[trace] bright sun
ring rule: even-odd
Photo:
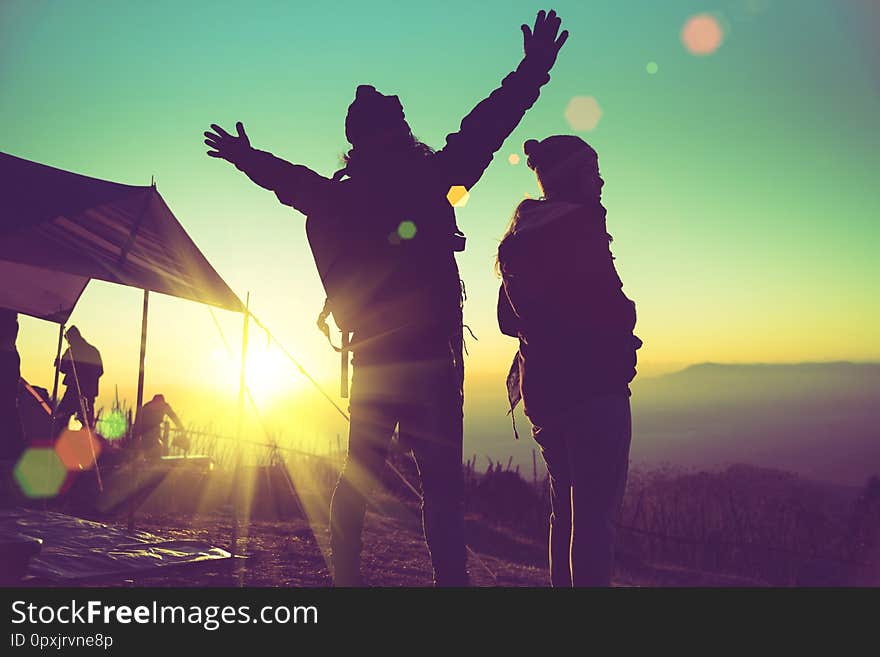
[[[272,345],[252,343],[248,346],[246,372],[246,383],[258,406],[264,406],[296,393],[302,385],[302,378],[296,369],[280,351]],[[240,360],[221,350],[214,350],[212,359],[215,366],[216,383],[224,389],[238,391],[240,367]]]

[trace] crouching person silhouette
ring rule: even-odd
[[[554,136],[541,141],[529,140],[524,145],[528,166],[535,171],[544,199],[524,201],[519,205],[498,250],[498,266],[503,282],[499,291],[498,318],[502,333],[519,338],[520,346],[507,381],[512,410],[521,397],[549,473],[551,500],[549,555],[552,586],[610,586],[616,523],[626,482],[631,435],[629,382],[635,377],[636,351],[642,344],[633,333],[636,317],[634,304],[624,295],[609,246],[612,237],[606,232],[606,212],[601,203],[602,182],[596,152],[578,136]]]
[[[345,157],[345,167],[330,179],[251,147],[241,122],[234,137],[215,124],[205,135],[210,155],[228,160],[258,184],[276,193],[279,200],[306,215],[307,234],[328,298],[326,307],[345,334],[352,332],[353,369],[348,456],[331,502],[331,546],[335,585],[361,585],[360,564],[366,497],[381,477],[395,426],[403,444],[412,450],[419,470],[423,495],[423,527],[438,587],[467,585],[463,513],[462,443],[463,435],[462,289],[454,253],[465,248],[449,198],[453,186],[469,189],[477,182],[499,148],[537,98],[567,36],[554,12],[540,12],[532,29],[523,25],[525,57],[516,69],[464,118],[458,131],[448,135],[445,146],[436,152],[413,137],[398,97],[383,95],[370,86],[360,85],[345,119],[345,134],[352,147]]]

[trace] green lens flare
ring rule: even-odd
[[[128,423],[126,415],[120,411],[115,410],[99,420],[97,424],[97,432],[107,440],[116,440],[124,436],[128,429]]]
[[[413,238],[416,234],[417,228],[414,222],[408,220],[404,220],[399,224],[397,232],[399,237],[404,240],[408,240]]]
[[[14,469],[14,475],[19,487],[25,496],[34,499],[54,497],[59,492],[67,477],[67,470],[53,448],[29,448],[22,455]]]

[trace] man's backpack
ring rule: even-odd
[[[333,348],[341,354],[342,362],[341,396],[348,397],[348,356],[351,333],[361,330],[367,330],[381,320],[381,305],[375,303],[376,296],[390,276],[388,253],[390,246],[387,234],[380,234],[368,222],[350,221],[347,216],[329,214],[309,215],[305,223],[307,237],[326,296],[324,306],[317,320],[317,326],[325,335]],[[464,251],[465,236],[454,225],[454,232],[450,237],[450,248],[455,251]],[[342,335],[341,346],[336,346],[331,338],[328,320],[331,314]]]
[[[359,293],[356,266],[358,262],[357,241],[347,238],[344,228],[337,219],[327,216],[310,216],[305,223],[307,237],[326,296],[325,303],[317,319],[317,325],[333,348],[341,354],[341,384],[340,393],[343,398],[348,398],[348,372],[350,335],[358,324],[358,317],[362,310],[359,306],[369,300]],[[337,347],[332,341],[328,319],[331,314],[341,333],[341,344]]]

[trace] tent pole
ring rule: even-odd
[[[237,552],[238,542],[240,531],[240,517],[242,504],[241,495],[241,468],[242,464],[241,443],[243,428],[243,419],[246,384],[246,362],[249,327],[249,303],[250,293],[247,291],[243,323],[243,330],[237,414],[237,429],[236,434],[237,440],[235,461],[233,477],[233,516],[231,546],[230,552],[235,556]]]
[[[54,378],[52,397],[52,401],[50,421],[50,429],[48,439],[54,442],[56,429],[57,398],[61,360],[61,350],[65,324],[60,322],[56,354]],[[44,511],[46,507],[44,503]]]
[[[246,304],[243,323],[243,334],[239,383],[238,406],[238,419],[237,434],[239,438],[241,437],[245,396],[246,382],[246,361],[248,341],[249,325],[249,299],[250,293],[248,292],[246,296]]]
[[[143,404],[145,361],[148,319],[149,291],[144,289],[142,319],[140,349],[136,404],[136,419]]]
[[[54,378],[52,396],[52,402],[53,414],[55,408],[57,405],[57,395],[58,391],[61,356],[61,350],[65,326],[65,323],[60,323],[57,343]]]

